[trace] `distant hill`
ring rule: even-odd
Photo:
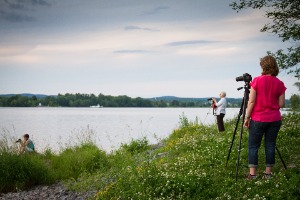
[[[185,102],[193,102],[197,101],[202,102],[207,101],[212,97],[195,98],[182,97],[170,96],[160,96],[162,97],[159,97],[147,98],[152,101],[159,101],[161,100],[170,102],[176,100],[174,101]],[[228,103],[229,102],[236,103],[240,103],[242,100],[242,98],[227,98]],[[216,98],[217,100],[220,98]]]
[[[55,95],[35,94],[29,93],[23,93],[19,94],[0,94],[0,107],[34,107],[40,105],[46,105],[51,107],[55,107],[59,106],[64,107],[89,107],[92,105],[100,105],[106,107],[209,107],[212,102],[208,100],[212,97],[192,98],[184,97],[168,96],[164,96],[149,98],[132,98],[124,95],[122,96],[116,96],[106,95],[100,94],[97,96],[93,94],[79,94],[81,93],[71,94],[70,93]],[[226,98],[228,103],[228,107],[240,107],[242,102],[242,98]],[[286,107],[289,107],[289,100],[286,100]],[[36,97],[36,99],[31,97]],[[219,101],[219,98],[216,99]]]
[[[18,95],[27,97],[31,98],[31,97],[35,96],[39,99],[44,98],[48,96],[56,96],[54,95],[37,94],[25,93],[24,93],[20,94],[0,94],[0,97],[10,97]]]
[[[152,101],[158,100],[159,102],[160,100],[167,101],[174,101],[172,100],[181,101],[207,101],[208,98],[192,98],[184,97],[168,96],[160,96],[162,97],[159,97],[147,98]]]
[[[209,98],[211,98],[211,97],[195,98],[185,97],[167,96],[159,96],[161,97],[143,98],[151,101],[158,101],[162,100],[168,102],[174,101],[185,102],[195,102],[195,101],[199,102],[203,102],[208,101]],[[0,97],[10,97],[18,95],[27,97],[31,98],[31,97],[35,96],[39,99],[44,98],[48,96],[56,97],[58,95],[52,95],[38,94],[26,93],[22,93],[20,94],[0,94]],[[241,102],[242,100],[242,98],[227,98],[228,101],[236,103],[237,102]]]

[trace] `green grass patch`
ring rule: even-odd
[[[240,129],[239,126],[227,168],[225,165],[229,147],[231,142],[236,120],[226,122],[226,131],[223,133],[218,133],[215,126],[206,126],[193,122],[189,122],[186,118],[181,117],[180,128],[174,131],[168,139],[164,140],[164,146],[151,152],[140,153],[136,156],[130,158],[136,161],[123,165],[118,174],[110,182],[100,186],[97,195],[97,199],[285,199],[299,199],[300,175],[299,171],[300,165],[299,158],[300,126],[299,128],[300,114],[291,114],[283,117],[283,125],[278,137],[278,147],[283,157],[289,168],[285,170],[278,156],[276,158],[277,164],[273,170],[273,175],[272,179],[265,181],[260,178],[264,170],[264,148],[262,146],[259,152],[259,167],[258,171],[259,175],[258,179],[251,181],[244,180],[248,171],[247,162],[247,144],[248,134],[246,130],[243,132],[241,155],[237,182],[235,179],[237,152]],[[109,174],[101,173],[102,177],[110,176]]]
[[[19,155],[7,150],[2,150],[0,161],[0,192],[22,189],[37,184],[48,184],[57,180],[63,180],[70,190],[83,191],[97,190],[96,199],[204,199],[300,199],[300,114],[293,114],[283,116],[283,125],[278,136],[277,145],[288,167],[286,171],[276,153],[276,165],[273,170],[273,177],[269,180],[262,180],[261,176],[264,170],[264,146],[259,149],[259,166],[258,171],[259,177],[251,182],[244,179],[248,171],[247,162],[247,149],[248,131],[244,130],[242,140],[242,145],[237,182],[235,177],[237,153],[240,129],[239,125],[227,168],[226,163],[229,147],[231,143],[236,121],[232,120],[225,122],[226,131],[219,134],[215,125],[205,126],[196,120],[191,122],[184,115],[180,117],[180,128],[176,130],[167,138],[162,141],[163,145],[157,146],[150,145],[145,138],[134,140],[127,144],[122,144],[119,149],[107,154],[92,143],[87,141],[63,150],[57,155],[48,150],[41,154]]]

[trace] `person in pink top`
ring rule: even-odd
[[[266,168],[262,178],[269,179],[272,173],[272,168],[275,164],[275,149],[277,136],[281,126],[281,117],[280,108],[284,107],[285,101],[285,92],[286,88],[283,82],[276,77],[279,73],[279,69],[276,61],[274,57],[269,55],[261,58],[260,64],[262,71],[261,76],[255,77],[250,84],[251,86],[247,109],[246,112],[244,126],[249,129],[248,150],[248,158],[249,174],[247,175],[247,179],[252,179],[256,178],[256,171],[258,164],[258,151],[261,145],[262,139],[264,135],[266,163]]]

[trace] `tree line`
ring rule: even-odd
[[[67,93],[65,94],[59,94],[54,96],[50,96],[28,95],[12,95],[6,96],[0,95],[0,107],[36,107],[40,106],[53,107],[87,107],[99,105],[105,107],[211,107],[211,101],[208,101],[207,98],[189,98],[167,97],[162,97],[145,99],[140,97],[134,98],[129,97],[125,95],[119,96],[104,95],[100,93],[99,95],[89,94],[82,94],[78,93],[74,94]],[[300,95],[292,95],[290,99],[286,101],[286,107],[290,107],[294,110],[299,110],[300,106]],[[227,98],[228,103],[227,107],[240,107],[242,100],[241,98]]]
[[[65,94],[59,94],[56,96],[47,96],[40,98],[34,95],[30,97],[31,96],[16,95],[8,97],[3,97],[5,96],[0,97],[0,106],[5,107],[35,107],[39,106],[60,107],[88,107],[98,105],[98,104],[104,107],[153,107],[151,101],[145,99],[139,98],[131,98],[127,96],[119,96],[115,97],[110,95],[106,96],[102,94],[100,94],[97,96],[93,94],[82,94],[78,93],[74,94],[67,93]]]
[[[147,99],[139,97],[135,98],[132,98],[125,95],[121,96],[115,96],[99,94],[100,95],[88,94],[82,94],[78,93],[74,94],[67,93],[65,94],[59,94],[56,96],[47,96],[41,97],[33,95],[29,96],[20,95],[4,96],[0,96],[0,107],[35,107],[39,106],[60,107],[88,107],[98,105],[105,107],[210,107],[210,102],[205,98],[194,99],[190,98],[168,98],[164,99],[160,98],[155,98]],[[240,105],[241,99],[231,99],[230,102],[229,107],[239,107]]]

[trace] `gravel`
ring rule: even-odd
[[[64,187],[62,183],[58,183],[48,186],[44,186],[42,185],[31,188],[30,190],[11,193],[4,194],[0,194],[0,200],[52,200],[78,200],[93,199],[96,193],[96,191],[91,191],[83,193],[73,192],[75,191],[70,191]]]

